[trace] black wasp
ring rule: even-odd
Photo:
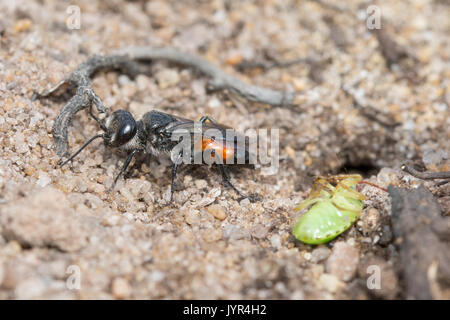
[[[229,127],[219,124],[209,117],[203,116],[198,122],[158,111],[150,111],[143,115],[142,119],[136,121],[130,112],[123,110],[117,110],[107,117],[105,123],[94,115],[91,110],[90,114],[97,121],[104,132],[91,138],[85,143],[72,155],[65,161],[61,163],[61,167],[75,158],[85,147],[98,138],[103,138],[105,145],[110,147],[119,148],[129,153],[120,171],[115,178],[113,186],[126,170],[134,156],[140,152],[156,156],[169,156],[172,161],[171,194],[170,202],[173,202],[174,184],[178,169],[186,149],[177,149],[174,157],[175,148],[180,145],[178,140],[172,138],[175,132],[187,132],[190,136],[191,160],[200,153],[208,153],[210,157],[215,158],[224,182],[242,197],[256,200],[258,196],[248,196],[239,191],[231,182],[226,166],[229,162],[236,163],[237,155],[243,155],[244,162],[237,163],[250,164],[250,154],[248,150],[248,140],[244,139],[244,144],[238,143],[237,135],[229,135]],[[194,137],[199,127],[201,128],[200,139]],[[202,157],[200,162],[204,164],[206,158]],[[216,134],[208,133],[215,130]],[[209,165],[211,162],[206,161]]]

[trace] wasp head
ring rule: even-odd
[[[123,110],[117,110],[111,114],[108,118],[106,122],[106,129],[105,141],[107,145],[114,147],[118,147],[123,145],[130,141],[136,134],[137,130],[137,125],[135,120],[131,113],[127,111]]]

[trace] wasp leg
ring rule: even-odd
[[[213,124],[217,124],[217,122],[215,120],[208,116],[202,116],[199,121],[199,122],[204,123],[207,121],[211,122]]]
[[[107,132],[107,129],[105,125],[99,118],[94,115],[93,110],[93,104],[91,104],[89,108],[89,112],[91,116],[100,126],[103,131]],[[101,103],[97,96],[95,99],[94,97],[94,103],[98,106],[100,102]]]
[[[231,182],[231,180],[224,165],[222,164],[218,164],[220,170],[222,175],[222,177],[225,183],[234,190],[237,194],[243,198],[247,198],[248,199],[252,202],[259,200],[261,199],[257,196],[251,195],[253,196],[249,196],[243,193],[234,186]]]
[[[124,163],[120,171],[116,177],[115,178],[113,184],[110,189],[112,190],[115,186],[120,176],[125,172],[131,161],[136,152],[141,151],[138,149],[134,149],[128,154],[127,158]]]

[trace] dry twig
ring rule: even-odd
[[[412,175],[417,178],[425,180],[444,179],[450,179],[450,171],[440,172],[421,172],[415,169],[410,165],[406,164],[403,164],[401,168],[404,171]]]

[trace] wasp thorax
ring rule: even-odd
[[[129,141],[135,136],[137,129],[136,121],[131,114],[127,111],[121,110],[117,110],[107,119],[106,124],[107,131],[105,140],[109,146],[117,147],[125,144]]]

